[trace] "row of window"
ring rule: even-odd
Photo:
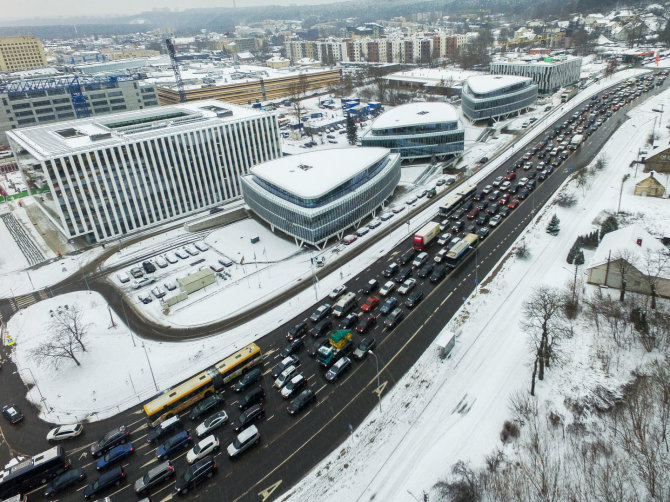
[[[443,122],[428,124],[416,125],[382,129],[372,129],[370,133],[374,136],[408,135],[413,134],[421,134],[455,130],[459,128],[459,125],[457,121],[451,121],[449,122]]]
[[[463,90],[463,95],[469,95],[475,98],[481,99],[485,99],[492,98],[498,96],[510,94],[530,86],[532,85],[532,81],[528,81],[519,83],[489,92],[485,93],[477,93],[473,91],[467,84]]]

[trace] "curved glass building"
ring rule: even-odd
[[[298,245],[309,244],[317,246],[324,244],[332,237],[341,238],[347,228],[358,225],[364,217],[373,214],[393,192],[400,180],[400,156],[382,148],[353,148],[324,150],[283,157],[253,167],[248,175],[242,177],[243,196],[250,209],[269,224],[273,230],[278,229],[293,237]]]
[[[514,76],[482,75],[468,78],[463,85],[461,106],[465,116],[474,122],[481,120],[495,119],[517,113],[529,107],[538,99],[538,86],[534,84],[531,78]]]
[[[438,157],[443,158],[448,156],[461,154],[464,149],[464,130],[461,126],[456,109],[450,104],[439,102],[419,102],[399,106],[383,114],[374,121],[371,128],[361,137],[361,144],[365,147],[383,147],[400,154],[402,160]]]

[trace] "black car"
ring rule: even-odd
[[[297,356],[293,355],[289,355],[282,360],[272,371],[271,375],[273,380],[277,378],[287,367],[292,366],[299,366],[300,362]]]
[[[341,321],[339,325],[340,329],[349,329],[353,327],[357,324],[358,320],[358,316],[354,313],[350,313]]]
[[[420,290],[416,289],[411,293],[409,294],[405,302],[405,304],[408,308],[412,308],[416,306],[421,301],[423,297],[423,292]]]
[[[437,283],[444,279],[446,276],[446,267],[443,265],[439,265],[434,268],[434,269],[429,279],[431,283]]]
[[[494,204],[488,207],[487,210],[487,214],[490,216],[497,214],[500,208],[500,204]]]
[[[24,415],[16,405],[12,404],[13,405],[9,405],[3,406],[2,411],[3,416],[12,424],[15,424],[24,419]]]
[[[517,195],[517,198],[521,200],[522,200],[528,197],[529,192],[525,187],[521,189]]]
[[[90,484],[85,488],[83,493],[85,498],[89,499],[103,491],[113,486],[118,486],[121,482],[125,480],[125,473],[122,467],[119,466],[112,469],[101,475],[97,480]]]
[[[432,263],[428,263],[424,265],[419,269],[418,276],[420,278],[425,278],[429,276],[433,269],[434,265]]]
[[[167,480],[175,476],[175,471],[170,460],[163,462],[148,471],[140,478],[136,481],[134,487],[135,491],[138,496],[144,496],[153,488],[162,484]]]
[[[240,392],[244,390],[261,379],[262,375],[262,368],[256,367],[246,372],[241,378],[237,380],[234,386],[234,392]]]
[[[192,438],[190,432],[186,430],[184,430],[171,437],[157,448],[156,453],[156,457],[163,460],[172,455],[184,449],[192,444]]]
[[[380,313],[384,315],[389,314],[398,304],[398,300],[394,297],[390,297],[385,300],[384,304],[380,307]]]
[[[400,308],[396,308],[384,321],[384,325],[390,329],[394,328],[404,317],[404,311]]]
[[[483,227],[478,230],[477,234],[480,240],[482,240],[486,238],[489,234],[490,233],[490,229],[487,227]]]
[[[224,399],[223,395],[214,393],[197,403],[191,410],[189,414],[189,418],[194,421],[200,418],[201,416],[217,407],[223,403]]]
[[[142,265],[146,273],[154,273],[156,270],[156,268],[154,264],[149,261],[145,261]]]
[[[255,404],[262,402],[265,398],[266,394],[263,388],[259,386],[249,391],[240,401],[239,406],[238,406],[240,410],[244,410],[249,407]]]
[[[233,425],[235,432],[239,432],[247,426],[256,420],[261,418],[265,416],[265,410],[258,404],[254,404],[241,413],[237,419],[233,423]]]
[[[397,283],[401,283],[411,276],[412,272],[412,267],[410,266],[406,266],[401,268],[394,279]]]
[[[286,337],[289,342],[295,339],[303,336],[307,333],[308,329],[308,325],[305,321],[301,321],[290,329]]]
[[[301,411],[312,402],[314,401],[316,397],[314,393],[311,389],[306,389],[299,394],[289,405],[287,409],[289,414],[293,415],[297,414]]]
[[[465,223],[463,220],[459,220],[455,222],[451,228],[451,231],[456,234],[460,233],[463,229],[465,225]]]
[[[479,201],[485,198],[485,194],[483,192],[479,191],[474,195],[474,199],[475,201]]]
[[[298,338],[288,343],[285,347],[281,349],[280,354],[281,357],[286,357],[294,354],[300,350],[304,346],[304,342],[302,338]]]
[[[475,219],[476,224],[481,226],[486,225],[487,221],[488,221],[488,217],[486,213],[482,213]],[[488,208],[490,210],[496,206],[494,205],[493,205]]]
[[[90,446],[90,451],[93,456],[98,457],[102,455],[117,445],[125,443],[128,439],[130,432],[127,427],[122,425],[110,431],[101,439]]]
[[[416,253],[414,249],[410,249],[404,253],[400,256],[399,261],[401,265],[405,265],[412,261],[414,258]]]
[[[363,339],[356,349],[354,351],[352,355],[355,359],[360,360],[364,359],[368,355],[368,351],[376,347],[376,339],[370,336]]]
[[[56,477],[48,483],[44,490],[44,496],[48,498],[53,496],[64,489],[84,479],[86,475],[82,468],[72,468]]]
[[[379,286],[379,282],[375,279],[370,279],[365,285],[363,289],[364,293],[368,294],[376,290]]]
[[[325,335],[331,330],[332,326],[332,321],[329,319],[323,319],[315,324],[311,331],[312,337],[317,338]]]
[[[476,206],[479,211],[483,211],[488,207],[489,203],[489,201],[487,200],[481,200],[477,206]]]
[[[150,429],[147,435],[147,442],[153,443],[175,431],[183,428],[183,424],[180,420],[179,416],[173,416],[154,427],[150,428]]]
[[[384,277],[390,278],[398,272],[399,266],[396,262],[391,262],[382,273]]]
[[[177,478],[175,485],[175,492],[179,495],[184,495],[192,488],[203,481],[212,477],[217,468],[214,458],[210,455],[209,455],[197,461],[188,467],[184,474]]]

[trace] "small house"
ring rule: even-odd
[[[648,177],[642,180],[635,185],[634,195],[638,196],[649,197],[663,197],[665,191],[665,187],[654,177],[653,171]]]
[[[645,172],[656,171],[654,172],[670,173],[670,147],[666,146],[660,146],[649,151],[643,159]]]

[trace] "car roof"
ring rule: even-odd
[[[238,435],[238,439],[240,442],[244,442],[248,440],[250,438],[258,434],[258,430],[256,426],[255,425],[251,425],[245,429]]]

